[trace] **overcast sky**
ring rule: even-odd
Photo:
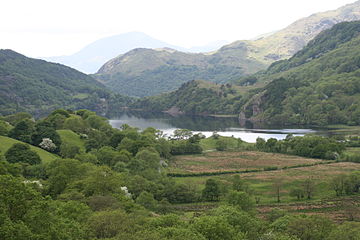
[[[332,10],[349,3],[355,2],[355,0],[220,0],[1,0],[0,29],[0,48],[9,48],[31,57],[63,55],[71,54],[79,50],[88,44],[100,38],[127,32],[136,31],[143,32],[157,39],[176,45],[186,47],[201,45],[218,40],[224,40],[233,41],[253,38],[259,35],[283,28],[300,18],[322,11]]]

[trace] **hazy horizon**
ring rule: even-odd
[[[175,1],[156,0],[152,1],[135,0],[131,1],[117,1],[113,0],[103,1],[94,0],[90,1],[81,0],[77,1],[53,1],[37,0],[33,1],[17,0],[3,2],[3,9],[8,9],[0,15],[0,21],[7,24],[0,25],[0,49],[9,48],[31,57],[70,55],[77,52],[87,45],[102,38],[129,32],[142,32],[154,38],[179,47],[188,48],[205,45],[212,42],[225,40],[229,42],[240,40],[252,39],[260,35],[282,29],[297,20],[318,12],[333,10],[347,4],[355,2],[355,0],[320,0],[316,1],[304,0],[289,1],[281,0],[268,1],[258,0],[241,3],[235,0],[211,1],[200,0],[195,2],[189,0]]]

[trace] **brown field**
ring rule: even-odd
[[[263,169],[267,167],[276,167],[280,168],[304,164],[312,164],[323,161],[322,160],[316,159],[306,158],[295,156],[281,154],[258,152],[247,151],[243,152],[211,152],[200,155],[189,155],[176,157],[170,164],[170,172],[183,173],[211,172],[244,170],[259,169]]]
[[[311,177],[315,179],[324,180],[332,178],[334,176],[342,174],[348,174],[355,171],[360,171],[360,164],[356,163],[346,162],[338,162],[340,163],[335,163],[305,167],[291,169],[272,171],[252,173],[245,173],[240,175],[246,179],[258,180],[271,181],[277,178],[281,178],[281,179],[289,181],[298,180],[302,180]]]

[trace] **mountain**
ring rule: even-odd
[[[353,3],[346,5],[335,10],[317,13],[305,18],[303,18],[293,23],[287,27],[270,35],[263,35],[265,36],[252,41],[236,41],[227,46],[234,49],[239,48],[243,48],[244,44],[248,50],[247,58],[253,58],[265,64],[270,64],[275,61],[283,59],[287,59],[300,50],[311,40],[321,32],[332,27],[336,24],[342,22],[360,20],[360,0]]]
[[[11,50],[0,50],[0,114],[10,114],[15,112],[24,111],[36,114],[40,114],[60,107],[65,108],[86,108],[103,112],[110,107],[120,106],[129,100],[128,98],[114,95],[100,83],[91,77],[69,67],[59,64],[51,63],[41,60],[29,58],[22,55]]]
[[[320,32],[331,27],[337,23],[345,21],[360,20],[360,0],[333,11],[315,14],[297,21],[286,28],[269,35],[268,34],[254,40],[242,41],[237,41],[222,47],[218,50],[210,53],[195,54],[183,53],[172,50],[136,49],[121,55],[104,64],[100,69],[95,76],[98,79],[108,87],[120,93],[139,97],[155,95],[161,93],[175,90],[186,82],[194,80],[204,80],[219,83],[225,83],[233,81],[245,75],[248,75],[264,69],[272,63],[279,60],[288,58],[301,49]]]
[[[78,52],[74,54],[69,56],[65,56],[45,57],[44,59],[49,61],[63,64],[71,67],[83,72],[88,73],[93,73],[97,72],[100,67],[107,61],[119,55],[129,51],[135,48],[145,47],[146,48],[158,48],[167,47],[185,51],[186,49],[166,43],[162,41],[153,38],[143,33],[139,32],[131,32],[117,35],[100,39],[90,44],[82,49]]]
[[[254,85],[269,83],[264,87],[258,89],[257,93],[253,95],[243,107],[240,118],[247,120],[281,124],[321,125],[342,123],[352,125],[360,125],[360,21],[340,23],[328,30],[323,31],[302,50],[295,54],[292,58],[274,63],[264,72],[248,77]]]
[[[186,52],[207,52],[216,50],[228,42],[226,41],[217,41],[209,43],[203,46],[198,46],[189,48],[185,48],[169,44],[151,37],[141,32],[130,32],[100,39],[88,45],[76,53],[68,56],[63,56],[45,57],[42,59],[54,62],[64,64],[85,73],[96,73],[102,65],[109,60],[136,48],[170,48]]]
[[[148,97],[135,101],[131,107],[153,111],[167,111],[171,113],[181,113],[198,115],[207,114],[239,114],[239,119],[244,122],[248,120],[254,122],[281,125],[312,125],[321,126],[331,124],[339,124],[360,125],[360,21],[338,23],[331,28],[322,32],[305,47],[288,60],[283,60],[273,63],[267,70],[245,77],[235,84],[217,84],[201,81],[193,81],[183,84],[178,90],[157,96]]]
[[[129,52],[111,60],[101,67],[94,77],[111,89],[119,93],[126,95],[140,97],[155,95],[175,90],[182,84],[192,80],[197,80],[199,79],[219,83],[224,83],[230,80],[235,80],[244,75],[255,72],[265,67],[265,65],[244,57],[246,53],[246,49],[237,49],[234,51],[230,49],[223,49],[221,55],[216,52],[212,54],[199,53],[195,54],[186,53],[167,48],[157,49],[135,49]]]

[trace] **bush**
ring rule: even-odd
[[[10,163],[20,163],[18,162],[27,163],[31,165],[42,163],[41,162],[41,160],[38,154],[30,149],[29,145],[20,143],[16,143],[11,147],[9,148],[5,154],[6,160]]]

